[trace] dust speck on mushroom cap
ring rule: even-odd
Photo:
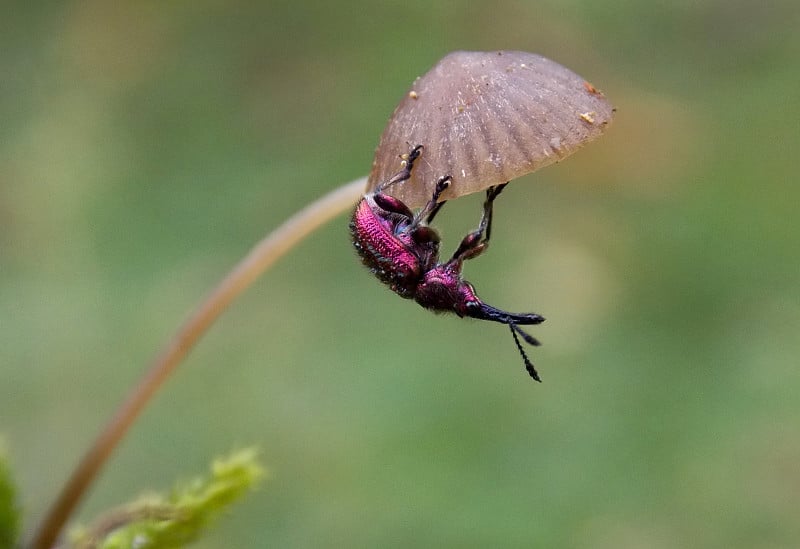
[[[426,74],[416,79],[392,115],[381,137],[368,181],[368,191],[390,177],[400,169],[400,155],[421,143],[425,148],[409,180],[384,190],[412,207],[421,206],[428,200],[438,179],[446,175],[453,176],[453,183],[441,199],[448,199],[478,191],[519,177],[562,159],[602,134],[612,119],[613,108],[598,89],[578,75],[557,63],[539,55],[519,51],[473,52],[458,51],[445,56]]]

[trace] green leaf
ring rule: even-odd
[[[172,549],[185,546],[199,537],[204,529],[224,510],[256,485],[265,475],[265,471],[258,462],[255,450],[247,449],[233,453],[228,458],[214,460],[210,477],[197,479],[185,485],[177,487],[168,495],[150,495],[103,515],[87,528],[72,533],[74,546],[82,548],[120,549],[134,547],[142,549]]]

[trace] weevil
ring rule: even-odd
[[[542,381],[519,341],[519,336],[530,345],[539,346],[540,342],[518,326],[540,324],[545,318],[535,313],[509,313],[486,304],[478,296],[472,284],[462,277],[463,261],[479,256],[486,250],[490,241],[494,201],[508,183],[487,188],[481,219],[477,229],[467,234],[448,261],[439,262],[440,236],[430,225],[447,200],[440,201],[441,196],[454,181],[450,175],[443,176],[437,182],[430,200],[416,213],[401,201],[383,192],[387,188],[410,179],[415,161],[422,155],[423,145],[417,145],[409,153],[402,155],[402,166],[398,172],[362,198],[356,207],[349,225],[354,246],[363,262],[378,279],[403,298],[412,299],[424,308],[437,312],[454,313],[459,316],[497,322],[508,325],[529,375],[537,381]]]

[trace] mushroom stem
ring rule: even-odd
[[[28,546],[32,549],[50,549],[55,543],[63,527],[114,450],[146,405],[212,324],[232,302],[278,259],[316,229],[352,206],[363,193],[366,186],[366,178],[360,178],[338,188],[302,209],[265,237],[236,265],[204,300],[153,361],[147,371],[97,437],[70,476],[56,499],[32,536]]]

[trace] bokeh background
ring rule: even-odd
[[[531,353],[545,382],[539,386],[528,378],[504,327],[432,315],[386,290],[360,266],[348,241],[344,215],[287,255],[223,316],[142,416],[80,509],[81,521],[140,493],[204,471],[210,458],[245,445],[258,445],[273,477],[220,524],[198,547],[573,547],[577,548],[790,547],[800,546],[800,187],[796,184],[800,129],[800,9],[795,1],[724,0],[661,2],[604,1],[390,2],[95,2],[3,3],[0,30],[0,419],[29,527],[39,518],[71,468],[154,354],[205,293],[259,238],[309,201],[368,171],[383,124],[412,81],[452,49],[521,49],[554,58],[600,87],[619,110],[607,135],[571,158],[513,183],[497,204],[491,252],[468,265],[467,275],[488,302],[506,309],[541,312],[549,321],[533,331],[545,344]],[[447,252],[479,220],[480,198],[471,195],[448,205],[439,218]]]

